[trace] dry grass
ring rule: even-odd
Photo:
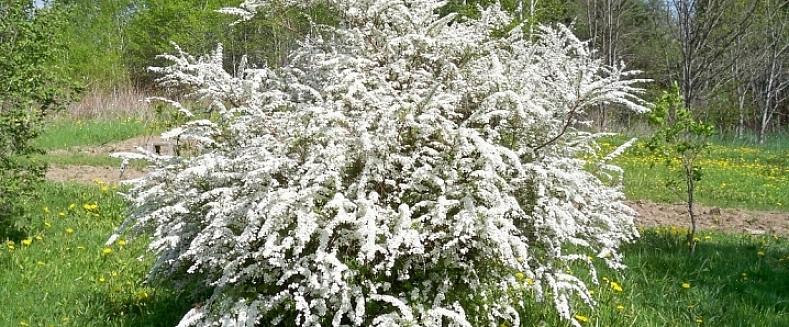
[[[77,120],[107,120],[126,119],[130,118],[143,121],[147,121],[155,115],[152,106],[143,100],[151,95],[139,90],[132,88],[118,88],[111,90],[91,90],[85,93],[80,101],[69,106],[65,112],[60,115]]]

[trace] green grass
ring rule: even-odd
[[[592,287],[599,305],[595,309],[589,308],[580,310],[581,314],[589,318],[587,326],[789,326],[789,240],[770,236],[755,237],[716,233],[702,233],[700,243],[694,256],[689,256],[685,242],[685,231],[676,227],[644,230],[641,240],[624,248],[625,261],[628,267],[622,274],[606,269],[599,273],[605,280],[598,286]],[[549,326],[569,326],[560,321],[541,305],[533,308],[541,314],[531,318],[545,319]],[[622,286],[622,292],[615,291],[609,282],[615,282]],[[689,288],[682,287],[686,283]]]
[[[789,139],[783,147],[772,145],[768,147],[726,145],[719,143],[713,144],[699,163],[702,167],[703,175],[696,194],[699,203],[713,206],[784,211],[789,211]],[[629,199],[634,200],[644,199],[659,202],[681,202],[685,197],[677,184],[666,183],[673,180],[677,182],[680,175],[678,171],[667,168],[663,161],[636,146],[614,161],[625,170],[625,192]],[[620,137],[602,142],[604,154],[623,142]]]
[[[50,121],[46,126],[42,133],[35,141],[35,145],[45,150],[63,149],[76,146],[100,145],[112,142],[131,138],[151,132],[143,122],[131,119],[121,120],[102,120],[76,121],[65,119]]]
[[[142,282],[150,264],[150,255],[144,252],[145,238],[127,242],[126,246],[114,245],[110,254],[103,254],[104,243],[125,214],[124,203],[109,188],[103,192],[96,186],[44,183],[40,191],[40,199],[26,204],[29,216],[15,222],[16,227],[5,225],[0,232],[0,240],[7,239],[0,246],[0,299],[0,326],[173,326],[190,306],[181,295],[165,287],[156,288]],[[85,208],[85,204],[97,204],[97,209]],[[141,262],[135,259],[144,254],[147,258]]]

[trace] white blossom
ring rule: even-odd
[[[211,292],[178,326],[267,326],[281,323],[309,326],[491,326],[520,324],[526,301],[551,299],[560,315],[572,322],[574,302],[594,304],[581,270],[568,270],[573,262],[585,262],[595,280],[593,257],[615,268],[622,267],[619,245],[638,236],[633,224],[634,212],[623,203],[623,194],[585,170],[581,154],[595,147],[594,136],[575,129],[586,108],[617,103],[639,112],[647,110],[638,96],[637,82],[624,67],[605,67],[565,26],[541,27],[534,37],[523,36],[519,26],[502,36],[491,32],[504,27],[512,18],[496,4],[483,10],[478,20],[436,14],[446,2],[430,0],[325,0],[345,16],[340,28],[321,27],[304,39],[285,67],[241,67],[233,74],[222,69],[221,48],[206,57],[193,57],[182,52],[165,56],[173,65],[155,69],[163,86],[191,89],[195,98],[210,102],[222,117],[219,122],[193,121],[165,135],[193,140],[201,149],[189,157],[162,157],[148,153],[156,167],[128,193],[134,212],[118,233],[131,226],[150,233],[157,257],[150,278],[198,283]],[[245,19],[266,12],[270,1],[249,0],[238,8],[223,10]],[[277,1],[292,6],[308,6],[314,1]],[[534,281],[533,285],[513,277],[517,274]]]

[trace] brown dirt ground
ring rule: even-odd
[[[138,178],[145,174],[144,172],[132,169],[127,169],[122,179],[120,176],[120,170],[115,167],[74,166],[51,166],[46,173],[46,178],[50,180],[65,182],[92,183],[98,180],[111,184],[116,184],[123,180]]]
[[[100,167],[77,165],[71,165],[69,166],[51,166],[47,172],[46,178],[55,181],[65,181],[85,183],[91,183],[98,179],[107,183],[118,183],[123,180],[141,177],[145,172],[129,167],[121,179],[119,167]],[[52,151],[51,153],[61,155],[77,153],[82,153],[90,155],[104,155],[108,156],[114,152],[134,152],[137,147],[142,147],[152,152],[155,144],[162,145],[162,153],[167,154],[171,149],[169,143],[156,136],[141,136],[122,141],[95,146],[87,147],[76,147]]]
[[[726,209],[704,206],[697,206],[696,210],[699,214],[698,225],[701,229],[736,232],[756,235],[765,234],[772,234],[789,235],[789,213],[759,211],[740,209]],[[690,221],[686,204],[658,204],[645,201],[637,201],[628,204],[640,214],[636,221],[639,226],[665,226],[669,225],[680,226],[689,226]]]
[[[697,210],[700,214],[699,225],[701,229],[725,231],[753,234],[774,234],[789,235],[789,213],[768,212],[739,209],[726,209],[704,206],[698,206]],[[640,214],[636,221],[638,225],[647,227],[658,226],[685,226],[690,225],[686,206],[682,204],[659,204],[646,201],[636,201],[628,204]],[[46,178],[57,181],[71,181],[87,183],[91,183],[98,179],[108,183],[117,183],[121,181],[119,168],[115,167],[67,166],[63,167],[50,167]],[[153,144],[161,144],[163,152],[172,151],[167,142],[157,137],[144,136],[134,138],[119,142],[92,147],[82,147],[60,150],[56,153],[68,153],[81,152],[93,155],[108,155],[113,152],[120,152],[131,151],[140,146],[153,151]],[[123,179],[133,179],[144,175],[143,171],[134,170],[130,168],[126,172]]]

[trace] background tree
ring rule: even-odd
[[[71,99],[73,88],[63,77],[63,71],[52,62],[60,54],[61,48],[52,42],[63,21],[59,20],[59,14],[53,10],[36,10],[32,1],[12,0],[2,0],[0,4],[0,222],[6,222],[9,217],[21,215],[19,203],[32,195],[33,186],[42,178],[45,166],[40,162],[33,161],[29,156],[40,152],[29,143],[38,134],[45,116],[61,107]]]

